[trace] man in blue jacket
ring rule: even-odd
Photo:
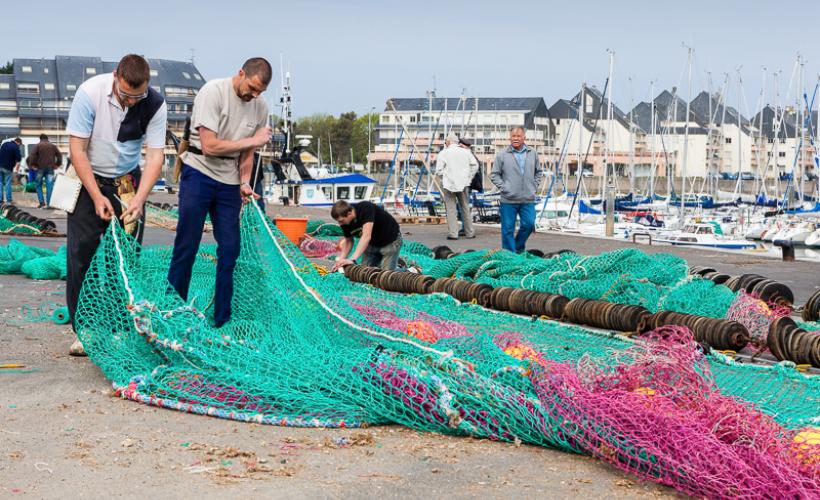
[[[12,202],[12,186],[13,172],[22,159],[21,148],[22,141],[19,137],[15,139],[7,141],[0,146],[0,202]]]
[[[525,250],[526,241],[535,228],[535,209],[536,193],[544,174],[539,162],[537,152],[525,144],[525,131],[523,127],[514,127],[510,132],[510,145],[497,153],[490,176],[491,182],[499,189],[501,197],[500,212],[503,249],[520,253]],[[515,232],[516,219],[519,219],[519,230]]]

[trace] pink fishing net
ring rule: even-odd
[[[300,243],[299,248],[306,257],[313,258],[324,258],[339,252],[337,241],[322,240],[307,238]]]
[[[726,318],[740,323],[746,327],[754,344],[760,347],[766,346],[769,327],[777,318],[790,315],[791,311],[786,307],[773,304],[768,304],[762,300],[755,294],[750,294],[745,291],[741,290],[732,303],[727,313]]]
[[[798,455],[794,447],[795,431],[786,430],[762,413],[720,393],[715,386],[707,363],[698,350],[689,329],[680,327],[665,327],[649,334],[649,339],[604,362],[587,358],[580,360],[578,368],[553,362],[533,363],[532,381],[543,406],[567,433],[567,439],[580,449],[621,469],[645,479],[659,482],[693,495],[720,498],[733,497],[756,498],[777,496],[783,498],[816,498],[820,490],[820,466]]]

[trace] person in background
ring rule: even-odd
[[[21,148],[22,142],[21,138],[17,138],[4,142],[0,147],[0,202],[12,203],[12,182],[14,169],[19,168],[20,162],[22,158]]]
[[[491,182],[500,190],[500,210],[502,241],[502,249],[522,253],[525,249],[527,240],[535,227],[535,208],[536,192],[544,174],[536,151],[525,144],[525,131],[523,127],[513,127],[510,132],[510,146],[502,149],[497,153],[491,172]],[[518,233],[515,232],[516,219],[519,223]]]
[[[54,169],[59,167],[62,163],[62,155],[57,147],[49,141],[47,134],[41,134],[39,143],[33,147],[27,159],[28,167],[37,171],[34,183],[39,203],[38,208],[46,207],[50,203],[51,195],[54,183]],[[46,195],[43,195],[43,187],[45,187]]]
[[[402,245],[402,238],[399,225],[395,219],[381,207],[367,201],[363,201],[351,206],[347,201],[341,200],[335,203],[331,210],[331,216],[340,226],[344,235],[339,244],[340,252],[331,272],[354,263],[358,258],[362,256],[362,264],[366,266],[378,267],[388,270],[397,270],[399,255]],[[354,237],[360,238],[358,244],[352,254]]]
[[[475,238],[475,234],[469,204],[469,186],[472,179],[478,170],[478,163],[471,151],[460,146],[458,137],[451,133],[445,140],[445,148],[438,154],[436,162],[436,174],[440,180],[442,197],[446,207],[448,230],[447,240],[457,240],[459,236],[458,214],[461,213],[466,238]]]

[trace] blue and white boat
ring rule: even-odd
[[[676,246],[689,246],[730,250],[750,250],[760,248],[760,244],[741,238],[736,238],[722,234],[722,231],[717,223],[689,223],[684,225],[683,229],[676,231],[665,232],[654,238],[654,241],[665,243]]]
[[[298,202],[300,206],[328,207],[341,200],[356,203],[370,199],[376,182],[374,179],[358,173],[354,173],[302,181]]]

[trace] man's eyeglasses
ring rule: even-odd
[[[115,84],[116,90],[119,96],[123,100],[131,99],[133,100],[140,101],[144,99],[148,96],[148,91],[140,94],[132,94],[124,92],[120,89],[119,85],[115,79]]]
[[[127,99],[131,99],[135,100],[140,101],[144,99],[148,96],[148,92],[147,91],[141,94],[136,95],[132,94],[126,93],[120,90],[118,90],[118,94],[123,100]]]

